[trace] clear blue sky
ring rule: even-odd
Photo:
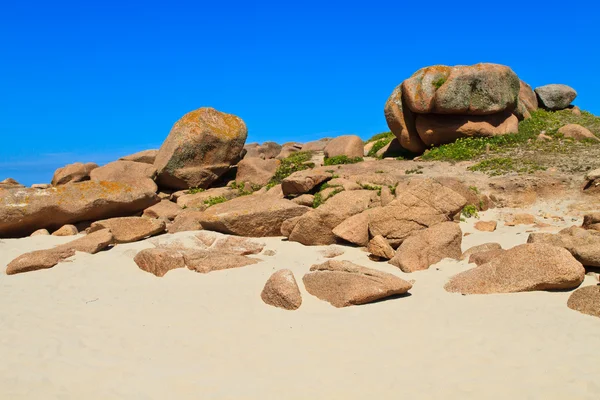
[[[578,91],[577,105],[600,115],[598,6],[592,2],[553,5],[547,2],[505,1],[501,2],[465,1],[380,2],[180,1],[29,1],[5,0],[0,7],[0,180],[9,176],[28,184],[50,181],[55,168],[76,161],[108,162],[128,153],[160,146],[174,122],[186,112],[206,105],[243,117],[249,129],[249,141],[306,141],[326,136],[354,133],[366,138],[387,129],[382,106],[393,88],[419,68],[435,64],[453,65],[492,62],[510,65],[519,76],[534,87],[550,83],[566,83]]]

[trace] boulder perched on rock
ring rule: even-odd
[[[572,309],[591,316],[600,317],[600,285],[590,286],[582,287],[574,291],[570,296],[567,303],[568,307]]]
[[[444,222],[420,231],[408,237],[400,246],[394,257],[388,262],[398,267],[404,272],[408,273],[426,269],[445,258],[459,259],[461,255],[462,232],[458,224],[453,222]]]
[[[282,188],[284,196],[297,195],[307,193],[313,189],[318,185],[332,178],[332,173],[323,171],[316,169],[309,169],[295,172],[282,180]]]
[[[159,151],[155,149],[150,149],[152,150],[147,150],[143,151],[120,158],[120,160],[125,161],[130,161],[149,164],[154,164],[156,157]]]
[[[88,234],[99,230],[108,229],[113,233],[115,243],[128,243],[138,241],[147,237],[155,235],[164,232],[166,226],[164,221],[160,220],[141,217],[123,217],[119,218],[114,218],[93,222],[88,230]]]
[[[411,111],[422,114],[431,113],[441,114],[482,115],[494,114],[506,110],[512,110],[516,107],[520,88],[520,81],[515,73],[507,66],[483,63],[470,66],[458,66],[454,67],[442,66],[427,67],[418,71],[410,78],[403,82],[402,87],[406,102]]]
[[[421,139],[426,146],[440,145],[454,142],[457,138],[472,137],[490,137],[514,133],[518,133],[518,118],[509,111],[490,115],[451,115],[429,114],[418,115],[416,118],[416,129]]]
[[[144,210],[143,217],[149,218],[173,220],[180,214],[183,212],[182,207],[168,200],[162,200],[162,201]]]
[[[595,231],[573,226],[562,230],[557,234],[541,233],[531,233],[528,238],[528,243],[544,243],[564,248],[570,252],[575,258],[585,266],[596,267],[600,267],[600,232]]]
[[[156,170],[153,165],[129,161],[115,161],[101,167],[93,169],[90,174],[90,178],[95,181],[122,182],[134,184],[145,188],[146,190],[155,192],[157,191],[157,187],[154,181],[156,174]]]
[[[262,300],[267,304],[280,308],[288,310],[296,310],[301,306],[302,300],[301,294],[296,281],[292,272],[287,269],[283,269],[276,272],[269,278],[265,285],[261,294]]]
[[[267,184],[271,180],[280,164],[279,160],[273,158],[267,159],[263,159],[255,157],[246,157],[237,164],[236,182],[241,183],[249,183],[254,185],[263,186]]]
[[[76,251],[94,254],[110,245],[113,241],[113,236],[110,230],[105,229],[88,235],[65,244],[49,249],[35,251],[21,255],[9,263],[6,270],[6,275],[11,275],[19,273],[51,268],[68,258],[74,255]]]
[[[549,290],[572,289],[578,287],[583,281],[585,274],[585,269],[569,252],[562,248],[546,244],[524,244],[505,251],[502,255],[485,264],[458,274],[451,278],[445,286],[446,291],[467,294],[479,294],[519,292],[541,290]]]
[[[204,229],[241,236],[260,237],[281,235],[281,225],[285,220],[302,215],[311,210],[307,207],[298,205],[288,200],[266,195],[260,195],[246,196],[234,199],[227,202],[215,205],[209,208],[202,214],[199,222]]]
[[[383,236],[377,234],[368,244],[368,250],[371,255],[380,259],[389,260],[393,258],[395,254],[394,250]]]
[[[79,162],[77,163],[70,164],[56,170],[52,179],[52,185],[55,186],[66,184],[72,182],[79,182],[89,180],[91,171],[99,167],[94,163],[88,163],[84,164]]]
[[[246,151],[244,158],[259,158],[264,160],[273,159],[277,157],[282,150],[282,146],[274,142],[264,142],[261,146],[257,143],[253,143],[245,145],[244,148]]]
[[[391,274],[360,266],[348,261],[330,260],[322,264],[312,266],[309,273],[302,278],[307,291],[320,299],[328,302],[336,307],[343,307],[364,304],[392,296],[406,293],[412,288],[412,284]]]
[[[342,156],[346,156],[350,158],[363,157],[363,150],[364,144],[361,138],[355,135],[345,135],[337,137],[329,142],[324,149],[324,153],[327,158]]]
[[[584,127],[580,125],[576,124],[568,124],[558,129],[558,133],[563,135],[566,138],[571,138],[577,140],[587,140],[585,139],[596,141],[600,141],[591,131]]]
[[[120,182],[105,182],[87,181],[45,189],[15,189],[5,190],[0,197],[0,237],[18,237],[27,236],[36,230],[43,229],[55,230],[66,224],[134,214],[156,204],[159,200],[155,193],[131,184]]]
[[[247,136],[247,128],[243,121],[238,117],[220,112],[212,108],[201,108],[184,115],[173,127],[169,135],[158,152],[154,165],[158,171],[157,181],[161,187],[176,189],[184,189],[192,187],[207,188],[228,170],[230,166],[238,161]]]
[[[161,248],[151,248],[149,249],[145,249],[141,251],[134,257],[134,261],[140,269],[153,274],[158,277],[162,277],[170,270],[178,268],[184,268],[185,266],[183,254],[179,251],[173,249]]]
[[[561,110],[567,108],[577,96],[577,92],[572,88],[566,85],[560,84],[551,84],[536,88],[535,92],[538,98],[540,107],[550,110]]]

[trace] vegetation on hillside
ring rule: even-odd
[[[304,170],[314,168],[314,163],[309,163],[314,153],[310,151],[301,151],[292,154],[286,158],[282,159],[280,164],[275,173],[267,185],[267,188],[271,188],[276,185],[280,184],[285,178],[295,172]]]
[[[324,159],[324,165],[327,166],[335,165],[348,164],[352,164],[364,161],[362,157],[349,157],[345,155],[339,155],[341,156],[336,156]]]

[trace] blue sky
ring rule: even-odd
[[[322,137],[353,133],[365,138],[387,129],[382,106],[394,87],[421,67],[436,64],[452,65],[491,62],[509,65],[523,79],[534,87],[550,83],[566,83],[580,93],[574,104],[600,115],[597,18],[600,8],[591,2],[555,7],[548,3],[513,1],[496,2],[464,1],[453,5],[447,1],[407,2],[334,2],[188,1],[181,2],[73,1],[6,1],[0,7],[0,180],[10,176],[26,184],[48,182],[56,168],[75,161],[106,163],[130,152],[159,147],[175,121],[187,112],[206,105],[243,117],[249,129],[249,141],[306,141]]]

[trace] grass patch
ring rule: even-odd
[[[335,165],[348,164],[352,164],[364,161],[362,157],[356,157],[352,158],[345,155],[339,155],[341,156],[337,156],[324,159],[324,165],[327,166]]]
[[[228,199],[223,196],[217,196],[215,197],[210,197],[206,200],[204,202],[208,207],[228,201],[226,200]]]
[[[396,136],[391,132],[384,132],[382,133],[376,134],[366,141],[366,143],[368,143],[376,141],[383,139],[389,139],[389,141],[388,142],[392,140]]]
[[[314,195],[313,203],[312,208],[316,208],[323,204],[324,203],[326,199],[323,199],[323,193],[319,192]],[[344,190],[340,187],[336,187],[336,188],[332,193],[331,192],[327,198],[328,199],[343,191]]]
[[[432,84],[436,89],[436,90],[440,88],[447,80],[447,78],[443,76],[438,77],[436,80],[432,82]]]
[[[474,217],[478,218],[478,209],[475,205],[469,204],[462,209],[461,213],[465,218],[469,218]]]
[[[407,170],[406,169],[405,174],[423,174],[423,167],[421,166],[417,166],[416,168]]]
[[[364,184],[359,182],[357,182],[361,187],[362,189],[366,190],[370,190],[377,191],[377,193],[380,197],[381,193],[382,186],[369,184],[368,183]]]
[[[194,194],[201,193],[205,191],[205,189],[201,188],[190,188],[189,190],[188,188],[187,194]]]
[[[491,158],[482,161],[468,168],[471,171],[478,171],[483,172],[491,176],[496,176],[505,174],[510,172],[525,173],[532,173],[538,171],[545,170],[546,168],[532,161],[523,160],[516,162],[511,158]]]
[[[369,151],[367,155],[369,157],[373,157],[378,158],[377,153],[379,151],[390,143],[394,138],[394,136],[390,137],[388,137],[377,140]]]
[[[276,185],[281,183],[288,176],[295,172],[309,169],[314,167],[314,163],[307,162],[313,157],[313,152],[307,151],[302,151],[294,153],[288,157],[281,160],[281,162],[274,175],[267,185],[269,189]]]

